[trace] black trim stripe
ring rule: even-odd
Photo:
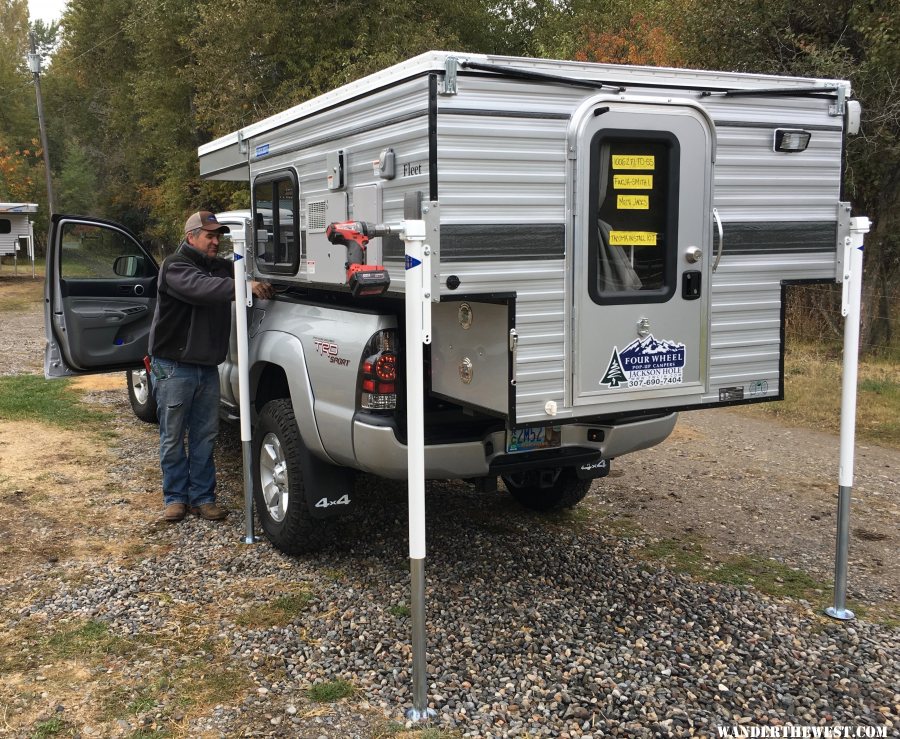
[[[746,255],[765,255],[790,253],[835,252],[837,244],[837,222],[724,222],[724,245],[723,256]],[[714,252],[718,251],[718,233],[714,232]]]
[[[429,156],[429,200],[433,202],[438,200],[438,175],[437,171],[438,153],[437,128],[438,102],[437,104],[438,83],[437,74],[430,74],[429,78],[428,91],[428,134]]]
[[[567,113],[537,112],[503,110],[491,109],[459,108],[443,107],[439,110],[442,115],[449,115],[472,116],[532,119],[563,120],[571,120],[571,114]]]
[[[469,261],[516,261],[540,259],[563,259],[565,255],[565,223],[549,223],[545,224],[525,224],[519,225],[497,224],[445,225],[440,229],[441,263]]]

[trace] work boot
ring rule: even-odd
[[[180,521],[185,518],[187,511],[187,507],[184,503],[174,502],[166,506],[163,513],[163,520],[172,523]]]
[[[228,515],[228,511],[220,507],[215,503],[208,503],[198,506],[191,507],[191,512],[196,515],[205,520],[216,521],[222,520]]]

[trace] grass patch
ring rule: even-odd
[[[97,431],[103,430],[101,424],[109,419],[109,414],[98,410],[80,402],[79,395],[69,387],[69,380],[46,381],[41,376],[32,375],[0,376],[0,420],[19,421],[34,421],[52,424],[68,429],[90,427]]]
[[[682,540],[666,539],[650,543],[641,550],[641,556],[648,560],[662,562],[677,571],[689,574],[700,579],[743,587],[751,585],[764,594],[816,601],[821,599],[822,593],[830,591],[830,586],[816,580],[804,572],[795,570],[781,563],[766,558],[740,555],[726,558],[716,565],[707,558],[701,541],[695,537],[688,537]]]
[[[18,277],[13,277],[11,268],[8,273],[5,268],[0,273],[0,284],[2,288],[0,292],[0,312],[31,311],[43,303],[43,281],[41,277],[43,270],[36,270],[38,278],[32,280],[30,263],[29,262],[26,275],[20,264]],[[10,320],[8,316],[5,320]]]
[[[829,352],[818,346],[789,344],[785,359],[785,400],[744,407],[744,412],[760,416],[774,416],[787,425],[800,426],[838,433],[840,421],[841,387],[842,367],[840,353]],[[857,434],[860,439],[900,449],[900,363],[891,358],[866,358],[860,360],[857,393]]]
[[[349,683],[343,680],[337,680],[328,682],[316,684],[309,688],[308,695],[312,701],[323,703],[331,703],[352,696],[355,692],[355,688]]]
[[[128,640],[110,633],[107,624],[92,620],[77,626],[58,632],[47,639],[47,648],[58,657],[63,658],[93,656],[111,654],[125,654],[132,651],[133,646]]]
[[[312,593],[305,591],[283,595],[270,602],[256,605],[239,614],[236,620],[237,624],[244,627],[263,628],[288,625],[297,615],[305,611],[313,597]]]
[[[174,682],[181,698],[183,706],[228,703],[249,690],[252,682],[245,671],[223,665],[214,661],[195,660],[180,670]]]
[[[34,730],[31,735],[31,739],[41,739],[48,737],[60,735],[64,731],[68,732],[71,727],[66,721],[58,717],[55,717],[38,723],[34,726]]]
[[[398,618],[408,618],[411,614],[409,607],[405,605],[393,605],[387,610],[390,614]]]

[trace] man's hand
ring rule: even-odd
[[[273,287],[270,283],[251,281],[250,283],[252,292],[255,297],[262,299],[271,299],[275,292]]]

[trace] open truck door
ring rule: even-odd
[[[698,404],[707,384],[714,144],[715,134],[708,115],[692,102],[668,99],[632,101],[600,96],[585,103],[574,117],[569,136],[569,151],[576,154],[574,198],[575,221],[572,277],[574,285],[573,406],[592,413],[617,413]]]
[[[52,218],[48,247],[45,284],[45,327],[46,343],[44,369],[46,378],[107,372],[141,368],[148,350],[150,326],[156,305],[158,268],[156,262],[130,231],[114,222],[80,216],[55,214]]]

